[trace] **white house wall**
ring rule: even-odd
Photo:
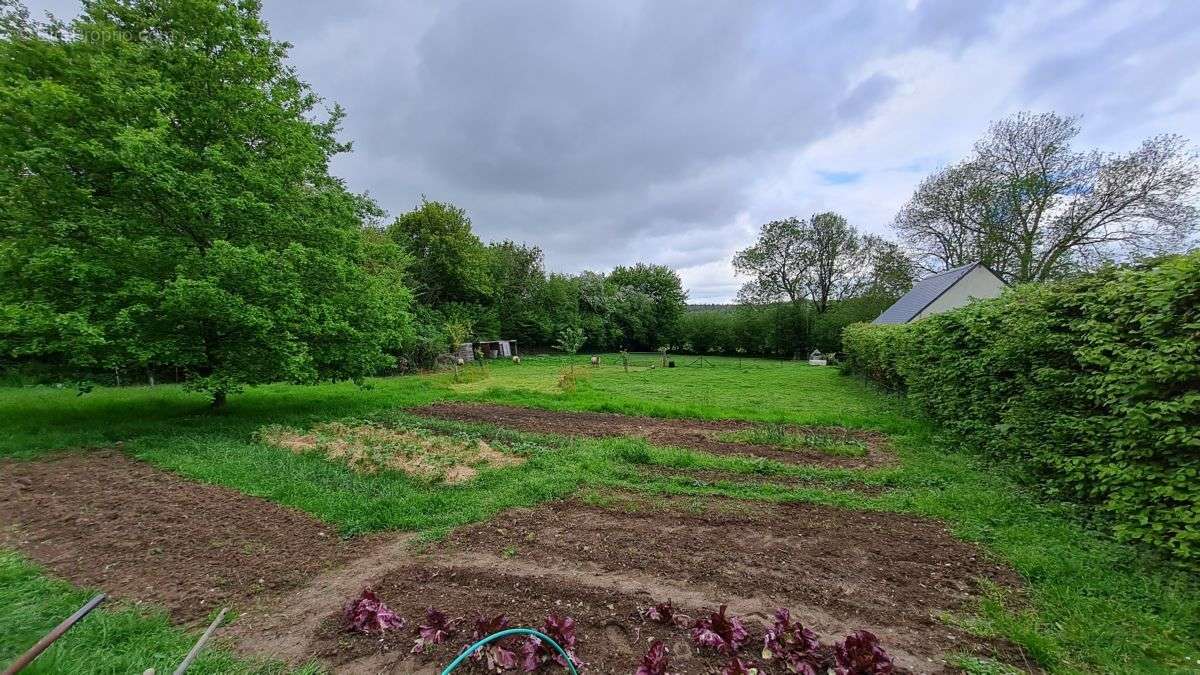
[[[917,315],[916,319],[948,311],[968,304],[972,298],[981,299],[988,299],[1000,296],[1006,287],[1002,281],[981,265],[976,267]]]

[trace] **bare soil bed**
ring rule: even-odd
[[[577,620],[578,654],[593,672],[631,673],[653,636],[664,640],[673,652],[671,672],[701,673],[717,671],[728,659],[692,649],[686,630],[643,620],[638,610],[668,599],[692,618],[725,602],[730,612],[743,617],[757,642],[744,653],[757,662],[764,630],[777,607],[789,607],[794,617],[820,634],[826,647],[857,628],[874,631],[902,668],[915,672],[941,672],[947,653],[974,653],[1022,663],[1008,646],[975,638],[936,619],[938,612],[969,611],[980,592],[980,578],[1013,589],[1020,583],[1010,571],[988,560],[976,547],[953,539],[938,522],[895,514],[847,511],[810,505],[773,505],[728,501],[673,499],[651,503],[636,497],[618,497],[615,503],[598,506],[569,501],[510,511],[491,521],[457,530],[447,540],[386,573],[375,587],[382,600],[410,621],[409,628],[384,638],[352,635],[341,629],[339,613],[329,612],[306,651],[343,672],[419,672],[445,665],[468,640],[471,622],[479,615],[507,614],[513,625],[540,626],[551,610]],[[425,608],[432,606],[466,620],[465,633],[438,649],[415,657],[409,653]],[[785,672],[778,664],[769,664],[765,672]]]
[[[868,496],[879,496],[889,489],[883,486],[855,481],[838,484],[812,479],[788,476],[764,474],[746,474],[720,470],[690,469],[656,466],[643,466],[638,473],[648,478],[665,478],[683,480],[701,487],[721,483],[726,483],[738,486],[759,486],[776,487],[782,489],[798,489],[809,488],[836,491],[849,491]]]
[[[33,462],[0,462],[0,545],[16,548],[56,574],[78,584],[98,587],[126,600],[168,609],[176,622],[196,622],[217,607],[232,604],[242,615],[219,635],[245,654],[282,658],[298,665],[316,657],[339,673],[438,672],[469,639],[471,622],[480,615],[508,614],[512,625],[540,627],[551,610],[577,620],[577,654],[597,673],[631,673],[652,637],[663,639],[672,650],[672,673],[716,672],[727,659],[692,649],[686,629],[646,621],[638,611],[667,599],[692,618],[723,604],[744,620],[756,641],[742,652],[757,663],[763,633],[775,608],[784,607],[821,636],[825,648],[857,628],[875,632],[903,670],[940,673],[947,653],[975,653],[1023,665],[1020,654],[1007,645],[974,637],[937,619],[941,612],[970,612],[981,593],[980,579],[1015,590],[1020,580],[972,545],[956,540],[936,521],[889,513],[851,511],[804,504],[772,504],[719,499],[602,494],[505,512],[490,521],[457,529],[444,540],[417,551],[409,534],[348,543],[307,515],[226,489],[193,483],[112,452],[64,455]],[[347,633],[340,624],[343,604],[369,585],[410,624],[384,638]],[[409,653],[426,608],[432,606],[465,620],[464,630],[447,643],[418,656]],[[773,662],[763,672],[784,672]]]
[[[186,623],[203,619],[213,608],[228,605],[243,607],[259,596],[281,594],[299,587],[322,569],[345,562],[352,553],[331,528],[303,513],[221,487],[195,483],[132,460],[117,451],[68,454],[30,462],[0,461],[0,546],[16,549],[54,574],[76,584],[98,588],[119,599],[166,608],[175,621]]]
[[[809,429],[807,431],[840,436],[865,442],[867,449],[866,456],[856,457],[834,455],[811,449],[782,447],[728,441],[719,439],[720,433],[753,429],[754,423],[735,420],[716,420],[674,419],[630,416],[610,413],[566,412],[490,404],[475,404],[445,402],[412,409],[413,414],[432,418],[492,424],[521,431],[583,437],[610,437],[623,436],[643,438],[656,445],[682,447],[715,454],[760,457],[785,463],[848,468],[867,468],[893,464],[896,458],[883,447],[887,441],[883,435],[871,432],[833,428]],[[807,430],[794,426],[797,433]]]

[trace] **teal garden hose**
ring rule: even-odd
[[[441,675],[450,675],[461,663],[478,649],[495,640],[512,635],[530,635],[550,644],[564,659],[571,675],[578,675],[577,671],[571,658],[563,648],[547,635],[534,629],[522,628],[511,628],[494,633],[474,643],[461,653],[442,671]]]

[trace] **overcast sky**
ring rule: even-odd
[[[638,261],[665,263],[679,272],[693,302],[729,302],[739,286],[729,262],[735,251],[752,243],[760,222],[834,209],[864,230],[887,234],[892,217],[923,176],[964,156],[990,121],[1022,109],[1082,115],[1082,144],[1116,151],[1130,149],[1147,136],[1172,131],[1200,142],[1200,1],[1078,2],[951,0],[849,3],[769,2],[565,1],[393,2],[389,1],[265,0],[264,13],[275,37],[293,43],[291,61],[318,93],[348,110],[344,134],[355,146],[333,166],[355,191],[368,191],[393,215],[411,208],[423,195],[465,207],[484,241],[509,238],[539,245],[551,271],[601,270]],[[78,13],[77,1],[45,0],[28,3],[37,15],[48,9],[65,18]]]

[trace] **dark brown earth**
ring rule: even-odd
[[[468,637],[416,658],[409,654],[416,627],[428,605],[471,620],[480,614],[508,613],[514,625],[539,626],[551,610],[578,620],[578,654],[594,672],[630,673],[652,636],[664,639],[674,651],[672,673],[707,673],[718,669],[725,659],[692,651],[686,631],[642,621],[637,610],[667,598],[692,617],[724,603],[759,637],[776,607],[786,607],[828,645],[857,628],[874,631],[900,666],[915,672],[941,672],[948,653],[975,653],[1023,665],[1021,654],[1009,645],[975,638],[937,619],[942,612],[971,612],[980,594],[979,579],[1018,590],[1019,580],[972,545],[956,540],[936,521],[882,512],[864,512],[801,504],[771,504],[720,499],[603,494],[506,512],[487,522],[461,528],[442,541],[418,552],[409,534],[347,543],[307,515],[220,487],[200,485],[110,452],[66,455],[32,462],[0,461],[0,545],[20,550],[58,576],[134,602],[166,608],[178,623],[196,622],[219,606],[232,605],[241,615],[220,634],[245,654],[277,657],[299,665],[315,657],[340,673],[438,672]],[[341,606],[365,586],[374,586],[385,601],[410,621],[409,628],[382,639],[351,635],[340,628]],[[761,641],[746,651],[756,662]]]
[[[0,461],[0,546],[16,549],[56,575],[79,585],[97,588],[117,598],[166,608],[174,620],[185,623],[202,619],[218,606],[243,607],[259,596],[284,593],[301,586],[322,569],[342,563],[353,554],[332,529],[306,514],[220,487],[195,483],[129,459],[119,452],[105,451],[86,454],[65,454],[50,459],[26,462]]]
[[[388,605],[419,623],[426,602],[456,617],[468,617],[455,639],[417,656],[409,655],[415,636],[410,629],[383,639],[347,634],[336,616],[328,616],[318,629],[317,654],[337,671],[356,666],[355,660],[381,653],[390,653],[394,661],[386,672],[435,672],[450,662],[471,635],[473,619],[480,611],[489,616],[504,613],[512,625],[540,628],[550,612],[571,617],[576,621],[576,655],[585,662],[585,672],[627,674],[634,671],[653,638],[665,641],[671,653],[671,673],[710,673],[719,671],[729,660],[707,650],[700,652],[693,647],[687,629],[644,620],[638,613],[653,601],[646,592],[623,592],[585,585],[564,583],[556,576],[512,574],[474,568],[411,566],[391,571],[375,589],[385,598],[397,598]],[[753,638],[746,657],[759,662],[762,642],[761,617],[745,617]],[[509,639],[502,645],[519,653],[519,639]],[[695,618],[701,609],[679,606],[678,610]],[[413,589],[425,589],[418,598],[413,598]],[[780,668],[766,668],[765,672],[787,672]],[[463,669],[482,673],[477,666]]]
[[[528,432],[587,437],[607,437],[624,436],[644,438],[652,444],[687,448],[716,454],[760,457],[785,463],[848,468],[865,468],[889,465],[895,462],[894,456],[884,449],[885,437],[877,433],[837,428],[806,429],[794,426],[796,432],[809,431],[842,436],[863,441],[868,445],[868,453],[861,457],[837,456],[814,450],[722,441],[717,437],[719,433],[753,428],[753,423],[735,420],[717,420],[673,419],[630,416],[610,413],[566,412],[488,404],[475,404],[443,402],[412,409],[413,414],[432,418],[485,423]]]
[[[686,469],[657,466],[643,466],[639,471],[642,475],[651,478],[667,478],[685,481],[700,487],[724,483],[740,486],[774,487],[787,490],[809,488],[836,491],[849,491],[868,496],[879,496],[889,489],[880,485],[854,481],[839,483],[790,476],[747,474],[728,471],[700,469]]]
[[[507,614],[514,625],[540,626],[549,611],[568,614],[578,622],[579,654],[593,672],[629,673],[653,636],[666,640],[675,654],[671,672],[704,673],[719,669],[726,659],[692,652],[686,631],[643,621],[637,610],[670,598],[691,617],[723,603],[746,620],[752,634],[760,637],[776,607],[787,607],[829,645],[855,629],[865,628],[878,634],[899,665],[916,672],[942,672],[946,653],[974,653],[1022,663],[1011,646],[978,639],[935,618],[942,612],[969,611],[980,594],[979,578],[1013,589],[1020,583],[1011,572],[987,559],[976,547],[954,539],[938,522],[894,514],[847,511],[810,505],[784,505],[675,498],[650,502],[641,497],[618,496],[604,507],[569,501],[510,511],[488,522],[458,529],[444,542],[384,575],[375,588],[386,603],[410,621],[409,629],[386,639],[350,635],[339,628],[339,613],[329,611],[307,651],[348,672],[409,672],[431,670],[450,662],[456,647],[415,657],[408,653],[425,608],[432,605],[457,617]],[[747,654],[758,661],[761,640]],[[772,665],[765,672],[784,672]]]

